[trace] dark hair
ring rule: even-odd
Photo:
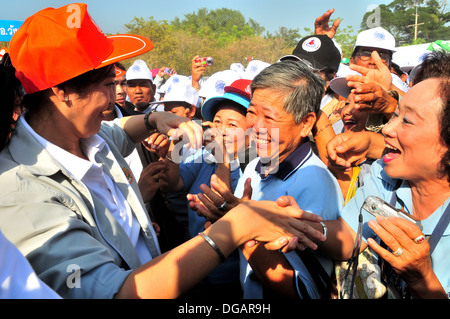
[[[256,89],[268,89],[273,91],[280,96],[284,97],[283,103],[283,107],[286,112],[293,115],[295,121],[298,125],[304,116],[311,112],[318,113],[320,109],[320,105],[324,90],[325,82],[320,76],[312,72],[305,64],[298,61],[285,60],[271,65],[260,72],[253,80],[251,84],[252,95]]]
[[[81,98],[86,97],[89,91],[86,89],[90,86],[101,81],[107,76],[115,74],[114,69],[114,64],[97,69],[94,69],[73,78],[57,85],[56,86],[62,89],[77,93]],[[23,103],[27,110],[31,113],[36,113],[40,111],[42,107],[46,106],[50,103],[49,99],[52,94],[51,88],[44,90],[40,91],[30,94],[26,94],[24,98]]]
[[[414,76],[412,80],[414,85],[426,79],[435,77],[439,78],[444,77],[449,77],[450,65],[450,53],[443,50],[439,50],[428,53],[422,62],[417,68],[417,71]]]
[[[245,116],[247,112],[247,109],[242,105],[234,101],[228,99],[224,99],[217,103],[211,113],[212,113],[212,117],[214,118],[216,113],[218,112],[220,108],[226,107],[230,107],[230,106],[235,108],[239,111],[238,112]]]
[[[13,117],[14,108],[16,107],[15,102],[17,97],[21,97],[23,94],[23,89],[21,83],[15,76],[15,68],[13,67],[8,53],[6,53],[0,61],[0,106],[2,114],[0,116],[0,150],[4,148],[8,144],[10,135],[15,124]]]
[[[423,61],[417,68],[417,72],[412,80],[414,85],[427,79],[436,78],[440,80],[440,83],[438,91],[439,96],[442,102],[442,109],[439,118],[441,143],[448,148],[441,161],[440,165],[444,175],[447,175],[448,182],[450,182],[450,108],[449,104],[450,98],[450,53],[443,50],[438,50],[427,54]]]
[[[116,62],[115,64],[115,68],[116,67],[124,71],[127,71],[125,67],[124,67],[122,63],[118,62]]]
[[[440,120],[440,130],[441,128],[440,136],[442,144],[446,146],[447,150],[442,159],[440,163],[441,168],[446,175],[449,182],[450,182],[450,74],[446,73],[449,77],[441,79],[439,89],[439,93],[442,103],[442,110],[439,118]]]

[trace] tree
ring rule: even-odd
[[[450,21],[450,14],[446,10],[447,1],[427,0],[395,0],[387,5],[382,5],[370,12],[366,12],[361,23],[361,30],[367,30],[369,27],[367,22],[370,16],[374,14],[375,10],[379,10],[380,20],[380,26],[388,30],[396,39],[398,45],[405,44],[414,44],[415,33],[416,9],[418,16],[418,26],[417,39],[416,43],[423,43],[432,42],[439,39],[446,40],[450,37],[450,26],[445,25]]]
[[[225,8],[213,10],[209,10],[206,8],[200,8],[195,12],[185,15],[185,19],[181,20],[177,17],[171,23],[172,26],[177,29],[181,29],[200,36],[205,36],[211,39],[221,37],[221,42],[224,44],[235,39],[238,39],[247,36],[256,36],[263,32],[264,28],[258,24],[255,20],[251,19],[247,22],[244,17],[239,11]]]
[[[299,29],[292,29],[281,26],[277,31],[275,31],[274,35],[273,35],[269,33],[266,34],[266,38],[279,38],[283,40],[287,44],[293,47],[295,47],[302,37],[299,32]]]
[[[152,16],[147,20],[135,17],[131,22],[125,25],[126,33],[136,34],[144,36],[151,40],[154,44],[154,47],[151,51],[140,56],[137,58],[144,60],[150,68],[158,68],[168,64],[173,59],[177,46],[176,42],[172,36],[172,28],[167,21],[156,21]],[[127,67],[131,65],[132,61],[124,61],[124,65]]]

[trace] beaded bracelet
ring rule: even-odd
[[[207,235],[202,232],[201,231],[198,235],[202,236],[206,241],[207,243],[211,245],[211,246],[216,252],[219,255],[221,262],[224,262],[226,258],[225,257],[219,248],[213,240]]]

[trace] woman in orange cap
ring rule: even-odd
[[[115,99],[114,67],[112,63],[149,51],[154,44],[142,37],[131,35],[115,35],[106,37],[87,13],[86,4],[71,4],[57,9],[49,8],[40,11],[27,19],[11,40],[10,47],[11,60],[18,78],[26,91],[24,101],[27,111],[19,117],[9,142],[0,153],[0,227],[5,235],[27,258],[40,278],[64,298],[111,298],[115,297],[172,298],[181,295],[198,282],[240,245],[250,240],[264,241],[272,249],[291,249],[295,247],[304,224],[300,217],[315,221],[318,217],[307,213],[291,215],[290,209],[280,210],[275,203],[248,202],[237,207],[200,235],[161,256],[158,242],[135,181],[123,157],[127,154],[154,129],[171,137],[183,133],[195,148],[201,146],[202,128],[189,120],[164,112],[133,116],[111,122],[105,121],[104,112],[113,107]],[[321,233],[313,230],[317,240],[323,240]],[[309,239],[302,239],[303,246],[308,246]]]

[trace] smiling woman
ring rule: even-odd
[[[359,225],[363,221],[361,251],[368,246],[376,253],[382,264],[384,282],[397,297],[432,298],[447,298],[450,290],[448,269],[450,258],[448,254],[449,240],[450,201],[449,154],[449,91],[450,63],[446,69],[413,86],[403,97],[394,116],[382,131],[385,137],[386,153],[382,159],[372,163],[371,174],[366,175],[363,186],[343,209],[340,220],[334,221],[326,221],[329,236],[337,239],[323,245],[324,251],[337,260],[344,260],[350,257]],[[398,218],[391,218],[374,217],[360,207],[368,196],[377,196],[420,221],[420,227],[408,221]],[[437,58],[441,65],[450,57],[446,54]],[[391,285],[402,281],[405,284]],[[387,268],[395,271],[386,272]]]

